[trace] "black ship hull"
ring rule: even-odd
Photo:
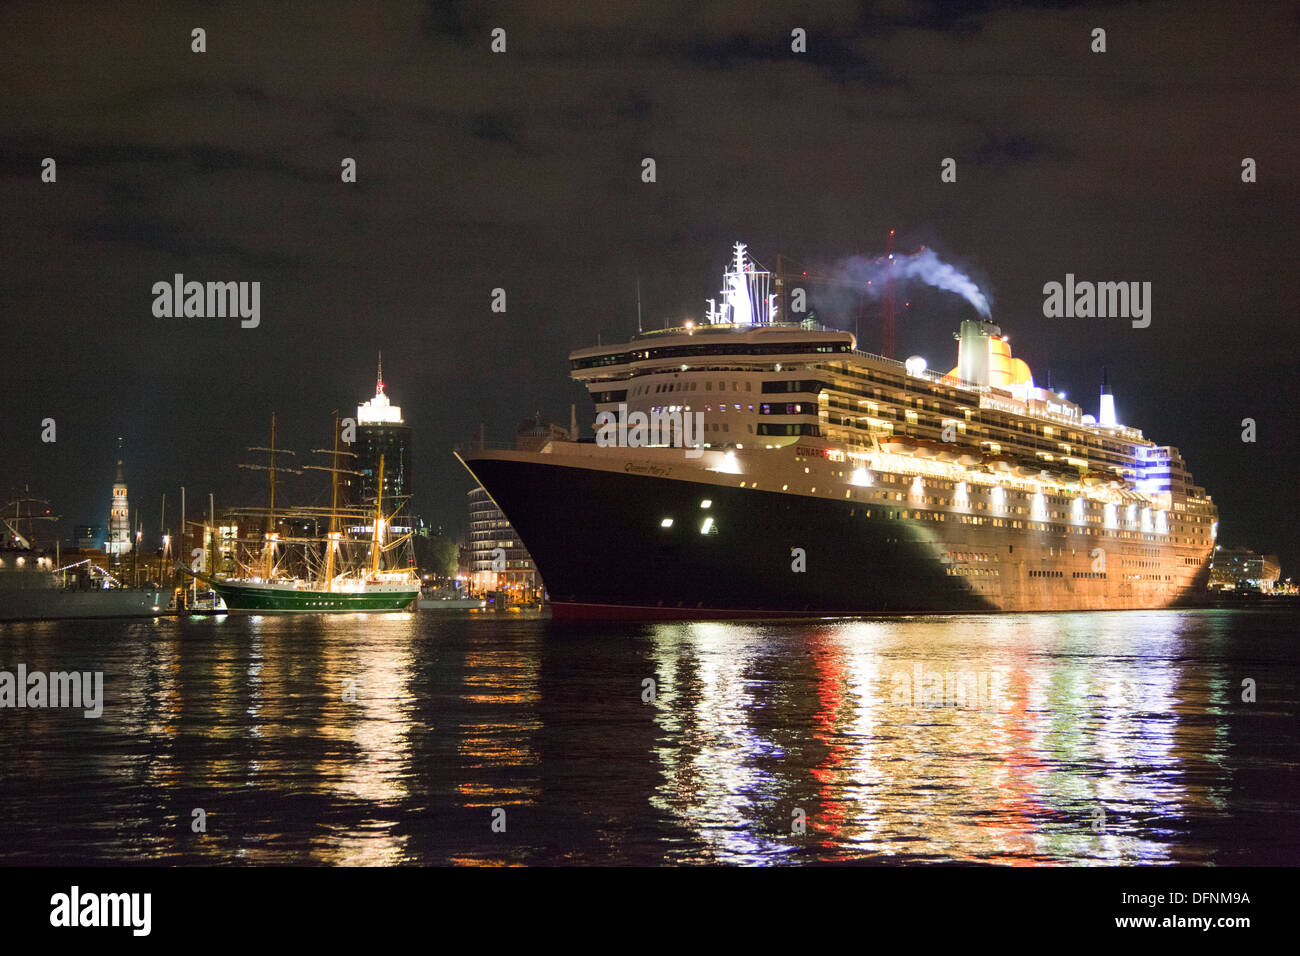
[[[633,474],[496,458],[466,456],[465,462],[520,535],[546,586],[556,619],[710,619],[993,611],[997,606],[938,561],[926,529],[904,521],[873,518],[862,504]]]

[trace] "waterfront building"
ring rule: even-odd
[[[1280,564],[1277,556],[1260,554],[1246,548],[1232,548],[1220,547],[1215,549],[1210,571],[1209,586],[1212,590],[1258,591],[1262,593],[1273,593],[1280,575]]]
[[[390,502],[395,509],[401,503],[400,511],[394,521],[393,530],[404,534],[410,527],[409,497],[412,493],[411,466],[412,429],[403,419],[400,407],[392,404],[385,391],[380,357],[376,394],[356,409],[356,441],[351,450],[357,455],[354,468],[361,473],[358,504],[372,502],[379,491],[379,465],[383,457],[383,497],[386,511]]]
[[[75,525],[68,545],[73,548],[85,550],[96,550],[100,548],[105,540],[106,536],[105,526],[97,525]]]
[[[477,592],[506,591],[511,601],[517,603],[530,603],[543,599],[544,584],[529,553],[515,529],[483,488],[479,485],[468,493],[470,529],[469,534],[469,566],[471,587]],[[520,423],[515,432],[515,448],[534,452],[552,440],[567,441],[571,432],[538,416]]]

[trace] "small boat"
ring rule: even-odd
[[[186,606],[188,614],[197,616],[223,614],[227,613],[225,606],[215,591],[209,590],[190,600]]]
[[[422,593],[417,599],[416,606],[419,611],[451,611],[484,609],[487,605],[486,599],[481,598],[448,596],[442,597]]]

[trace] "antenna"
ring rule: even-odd
[[[637,305],[637,329],[639,335],[642,331],[642,323],[641,300],[639,276],[636,281]]]
[[[787,304],[785,300],[784,289],[783,255],[778,252],[776,260],[777,264],[774,279],[774,294],[773,301],[776,305],[773,310],[774,315],[784,315]]]

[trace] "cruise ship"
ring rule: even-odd
[[[855,335],[815,323],[782,321],[779,284],[738,243],[724,281],[723,300],[699,323],[638,334],[626,343],[581,349],[570,354],[571,376],[588,388],[596,409],[595,440],[552,441],[536,451],[465,445],[456,454],[504,512],[536,562],[558,619],[693,619],[1163,608],[1184,602],[1204,590],[1217,531],[1217,512],[1211,497],[1194,482],[1177,448],[1148,440],[1140,430],[1117,420],[1114,398],[1104,380],[1095,416],[1035,380],[998,325],[983,317],[962,321],[956,335],[956,364],[945,374],[916,357],[903,362],[857,350]]]

